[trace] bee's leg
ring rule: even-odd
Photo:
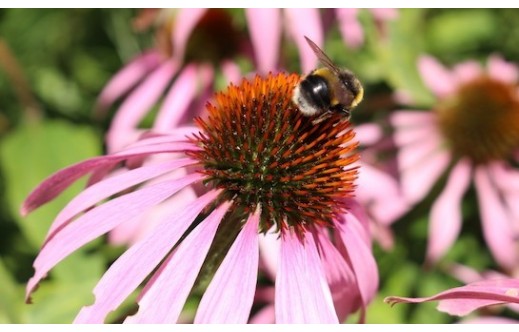
[[[332,112],[331,111],[327,111],[323,113],[322,113],[315,119],[312,122],[313,125],[319,124],[321,122],[329,118],[332,114]]]
[[[343,108],[345,109],[342,109],[343,114],[344,112],[344,118],[348,121],[350,121],[351,117],[351,110],[349,109]]]

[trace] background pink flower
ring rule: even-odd
[[[518,240],[519,212],[516,202],[519,185],[519,173],[513,164],[518,161],[519,144],[516,138],[519,128],[519,96],[515,87],[518,79],[518,68],[494,55],[488,59],[486,72],[474,61],[459,64],[449,71],[432,57],[424,56],[419,60],[419,67],[423,80],[438,99],[431,111],[397,111],[390,117],[395,129],[394,139],[399,148],[398,159],[403,193],[410,204],[415,204],[424,199],[443,174],[447,173],[447,179],[442,191],[433,203],[430,214],[427,260],[434,263],[446,253],[460,233],[462,221],[461,201],[472,182],[475,186],[484,236],[487,244],[496,261],[505,269],[514,269],[519,263]]]

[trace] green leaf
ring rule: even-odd
[[[2,259],[0,257],[0,324],[5,324],[22,323],[21,318],[21,308],[23,296],[23,289],[17,285],[12,278],[9,272],[5,267]]]
[[[26,218],[22,218],[19,214],[19,207],[28,194],[33,189],[44,179],[60,169],[100,153],[100,147],[99,135],[89,128],[70,124],[58,121],[47,121],[45,122],[27,122],[21,125],[3,139],[0,145],[0,166],[4,174],[7,198],[10,212],[17,220],[21,229],[33,248],[39,248],[52,221],[69,200],[74,197],[81,187],[78,182],[53,201],[34,212]]]
[[[398,269],[388,276],[386,280],[383,280],[384,284],[382,289],[380,289],[378,294],[369,306],[367,313],[367,323],[400,324],[406,323],[406,314],[409,308],[404,305],[396,305],[392,307],[388,304],[384,303],[383,299],[388,296],[409,296],[418,272],[416,267],[411,264],[405,263],[398,264]]]
[[[103,272],[104,264],[104,260],[98,255],[88,255],[81,251],[73,254],[57,266],[51,276],[56,278],[43,281],[38,289],[34,294],[32,298],[32,304],[27,306],[25,312],[25,323],[71,323],[82,307],[93,303],[94,299],[92,291]]]
[[[480,47],[482,42],[490,41],[496,34],[499,24],[493,13],[485,9],[458,9],[454,10],[443,11],[439,14],[431,19],[426,32],[427,39],[432,50],[435,54],[449,55],[453,53],[460,54],[470,51],[476,50]]]

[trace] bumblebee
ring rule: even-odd
[[[316,69],[301,79],[293,91],[292,101],[298,106],[302,114],[306,116],[323,115],[329,114],[332,112],[338,112],[343,113],[349,119],[352,109],[356,107],[361,101],[363,97],[363,88],[360,82],[357,78],[350,70],[338,68],[330,59],[315,43],[305,36],[306,41],[324,67]]]

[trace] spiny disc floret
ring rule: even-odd
[[[292,227],[299,231],[312,224],[331,225],[334,217],[345,210],[343,199],[350,196],[354,188],[353,182],[356,177],[356,169],[347,167],[358,158],[354,151],[356,144],[350,142],[354,135],[347,121],[338,113],[315,125],[314,117],[304,117],[291,101],[292,92],[299,79],[297,75],[278,74],[264,78],[258,76],[251,82],[245,80],[238,86],[231,85],[228,90],[215,96],[214,104],[207,104],[208,120],[197,119],[202,132],[193,139],[203,149],[195,154],[202,164],[209,183],[223,190],[222,198],[233,201],[237,210],[246,214],[255,210],[259,204],[262,212],[260,225],[261,231],[266,231],[274,225],[280,230]]]

